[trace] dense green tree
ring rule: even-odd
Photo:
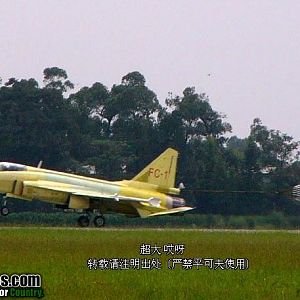
[[[38,84],[34,79],[22,80],[10,79],[0,90],[0,113],[1,117],[0,124],[0,137],[3,142],[1,147],[0,154],[3,160],[17,161],[30,164],[35,164],[40,160],[44,160],[48,166],[56,167],[60,167],[63,162],[67,162],[69,157],[69,142],[67,136],[70,128],[72,128],[69,116],[70,107],[59,91],[46,88],[39,88]]]
[[[122,77],[122,84],[126,85],[127,86],[144,86],[146,81],[143,75],[137,71],[133,71]]]
[[[107,106],[110,100],[110,94],[107,88],[101,83],[97,82],[92,85],[92,87],[84,87],[76,93],[69,96],[69,100],[77,113],[77,123],[80,124],[80,130],[79,128],[81,134],[93,136],[94,138],[98,138],[102,136],[109,137],[109,129],[112,119],[109,113],[107,113]]]
[[[161,108],[157,98],[156,94],[145,85],[146,82],[143,75],[138,72],[133,72],[123,76],[121,85],[114,85],[111,90],[111,101],[109,104],[109,110],[115,113],[111,131],[113,140],[120,141],[126,141],[131,148],[135,157],[140,158],[133,162],[132,160],[132,166],[128,165],[128,170],[133,173],[141,169],[145,163],[150,161],[153,157],[153,153],[157,154],[156,141],[157,137],[156,128],[156,115],[160,112]]]
[[[62,92],[66,92],[67,90],[72,89],[74,88],[74,84],[70,81],[68,79],[67,72],[64,70],[60,68],[56,67],[50,67],[52,68],[48,68],[44,69],[44,83],[46,88],[58,90]]]
[[[190,138],[195,138],[211,136],[220,139],[225,132],[231,131],[231,127],[229,123],[223,122],[224,116],[220,115],[218,112],[214,111],[209,103],[209,100],[207,95],[203,93],[201,94],[197,94],[194,87],[187,87],[183,92],[183,97],[176,96],[166,100],[167,106],[174,112],[178,112],[181,118],[185,132],[185,139],[186,143]]]
[[[264,126],[259,118],[255,118],[251,127],[251,132],[249,138],[253,140],[257,145],[261,152],[261,167],[264,167],[268,165],[276,167],[279,166],[283,167],[287,166],[298,158],[299,153],[297,150],[299,146],[299,142],[294,141],[292,137],[282,133],[278,130],[269,129],[265,126]]]
[[[135,174],[130,173],[127,166],[137,159],[132,152],[131,148],[129,146],[126,142],[121,142],[109,140],[93,140],[89,146],[89,156],[85,159],[85,163],[92,166],[95,166],[96,175],[103,179],[114,180],[118,180],[133,177]]]

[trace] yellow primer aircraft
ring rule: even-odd
[[[34,199],[54,203],[59,208],[76,210],[85,213],[78,218],[78,224],[83,227],[89,226],[92,213],[96,214],[93,221],[96,227],[104,226],[105,220],[102,214],[113,212],[122,213],[128,216],[139,216],[143,218],[162,215],[181,213],[193,209],[192,207],[185,206],[185,200],[171,195],[179,195],[180,189],[174,187],[178,154],[174,149],[169,148],[158,157],[131,180],[116,181],[112,182],[81,176],[18,164],[5,162],[0,162],[0,193],[5,194],[4,201],[0,211],[2,215],[7,215],[9,211],[6,205],[6,197],[32,201]]]

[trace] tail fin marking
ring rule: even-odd
[[[166,150],[153,161],[142,170],[139,174],[135,176],[132,180],[137,181],[148,183],[160,186],[166,188],[170,188],[174,187],[176,174],[176,168],[177,164],[178,152],[171,148],[169,148]]]

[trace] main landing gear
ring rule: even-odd
[[[84,214],[86,215],[81,215],[78,219],[78,225],[81,227],[88,227],[90,224],[90,219],[91,219],[89,214]],[[95,227],[103,227],[105,224],[105,219],[103,215],[99,214],[98,214],[94,217],[93,222]]]

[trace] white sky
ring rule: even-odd
[[[0,76],[4,81],[11,77],[20,79],[33,77],[41,82],[43,68],[57,66],[66,70],[71,81],[79,88],[98,81],[109,87],[121,81],[121,77],[132,71],[138,70],[146,77],[146,83],[158,96],[162,104],[170,91],[180,95],[186,86],[195,86],[197,92],[206,92],[210,97],[210,103],[214,109],[227,115],[227,120],[233,127],[233,134],[243,137],[249,135],[249,127],[255,117],[260,117],[265,126],[282,131],[300,140],[299,116],[300,112],[300,1],[291,1],[203,0],[135,0],[101,0],[69,0],[0,0]]]

